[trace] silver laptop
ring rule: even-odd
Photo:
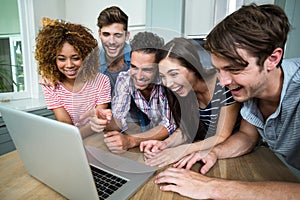
[[[64,196],[69,199],[127,199],[137,191],[155,172],[156,168],[148,166],[144,164],[124,157],[119,156],[98,148],[92,147],[84,147],[79,129],[74,126],[63,123],[50,119],[25,112],[0,106],[0,111],[22,161],[28,173]],[[106,180],[113,180],[113,186],[101,183]],[[96,180],[93,175],[98,176],[99,181],[94,181]]]

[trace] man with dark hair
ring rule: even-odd
[[[130,33],[128,30],[128,17],[119,7],[113,6],[107,8],[100,12],[98,18],[97,25],[99,29],[98,32],[102,45],[100,53],[100,72],[107,75],[109,77],[111,85],[111,91],[113,95],[115,83],[118,75],[121,71],[127,71],[130,66],[130,53],[131,49],[129,44],[125,43],[129,39]]]
[[[171,115],[164,89],[159,80],[158,73],[158,68],[155,62],[155,55],[158,49],[162,47],[164,43],[162,38],[150,32],[141,32],[136,34],[130,44],[132,48],[131,55],[131,65],[128,71],[120,73],[117,79],[115,87],[115,94],[112,101],[112,119],[110,119],[111,114],[109,110],[98,110],[94,112],[95,116],[91,118],[92,129],[96,132],[104,130],[109,131],[104,136],[104,140],[108,148],[115,153],[120,153],[134,147],[139,146],[140,142],[151,139],[161,140],[166,138],[168,135],[173,133],[176,127],[173,119]],[[140,128],[139,132],[130,130],[131,124],[137,124]],[[123,132],[129,133],[130,132],[134,134],[124,134]]]
[[[156,184],[165,184],[160,187],[163,191],[173,191],[192,198],[203,199],[299,199],[300,193],[300,183],[294,183],[269,181],[261,182],[252,182],[228,180],[206,177],[200,174],[187,170],[197,161],[203,161],[203,165],[200,171],[203,175],[216,163],[217,159],[231,158],[243,155],[252,151],[260,138],[291,170],[296,176],[300,177],[300,98],[299,94],[300,86],[300,58],[288,59],[283,60],[284,47],[290,27],[287,16],[280,7],[273,5],[265,5],[257,6],[253,4],[242,8],[227,17],[212,30],[207,37],[206,48],[212,54],[212,62],[219,74],[220,84],[224,85],[230,89],[235,100],[243,103],[241,114],[243,118],[239,131],[232,135],[224,142],[216,146],[209,152],[196,152],[176,166],[181,168],[186,165],[188,169],[169,168],[159,174],[156,178]]]

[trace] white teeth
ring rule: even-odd
[[[177,92],[182,88],[180,87],[178,88],[172,89],[173,92]]]

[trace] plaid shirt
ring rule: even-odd
[[[113,116],[117,119],[121,121],[122,125],[122,132],[128,129],[126,118],[130,108],[131,99],[134,99],[136,106],[143,112],[147,115],[150,121],[150,125],[148,129],[160,125],[162,125],[167,128],[169,134],[172,134],[176,128],[176,126],[173,117],[172,117],[167,99],[164,89],[160,84],[155,84],[151,92],[150,100],[148,101],[144,98],[140,90],[135,89],[132,79],[130,78],[130,74],[129,69],[128,71],[120,73],[117,79],[115,87],[115,94],[112,101],[112,110]]]

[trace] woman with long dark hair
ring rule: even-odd
[[[140,146],[141,151],[144,151],[145,158],[147,164],[152,165],[164,166],[178,161],[184,157],[194,152],[209,149],[215,145],[224,141],[231,135],[235,128],[239,123],[238,117],[239,115],[240,105],[234,101],[230,91],[220,85],[215,68],[212,67],[210,60],[210,55],[194,40],[182,38],[175,38],[166,44],[156,55],[156,62],[159,66],[159,73],[163,84],[166,88],[168,99],[172,114],[179,129],[172,135],[164,141],[158,141],[152,140],[143,142]]]

